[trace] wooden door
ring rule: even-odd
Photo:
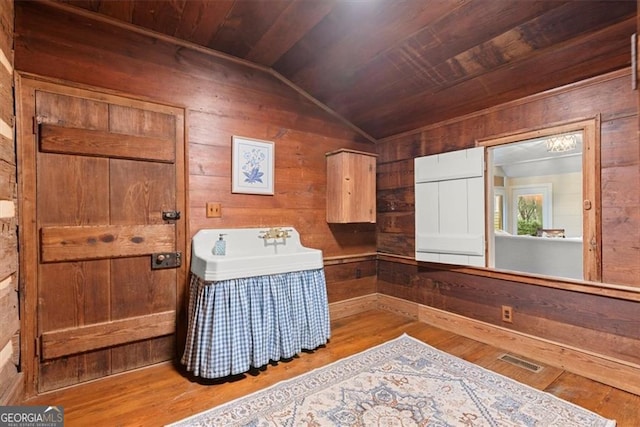
[[[152,253],[185,253],[185,219],[163,219],[163,212],[184,211],[184,116],[180,109],[31,80],[22,79],[20,83],[22,173],[24,235],[23,273],[25,308],[33,308],[35,317],[27,320],[26,336],[33,334],[33,350],[28,342],[22,350],[33,358],[34,375],[31,379],[37,392],[42,392],[171,359],[175,356],[176,309],[181,303],[186,261],[177,268],[153,269]]]

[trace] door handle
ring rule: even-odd
[[[162,214],[162,219],[166,221],[172,221],[179,220],[181,216],[181,215],[180,211],[172,210],[170,211],[163,211]]]
[[[181,266],[181,252],[164,252],[162,253],[157,253],[151,254],[151,269],[153,270],[158,269],[177,268]]]

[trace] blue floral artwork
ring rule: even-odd
[[[274,194],[273,189],[274,157],[274,144],[271,142],[233,136],[233,149],[232,192],[237,193],[260,194]]]
[[[257,148],[252,148],[251,150],[245,151],[243,155],[245,163],[242,167],[242,170],[245,177],[244,182],[251,184],[254,183],[263,183],[262,177],[265,173],[260,170],[262,162],[266,159],[266,155],[264,151]]]

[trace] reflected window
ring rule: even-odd
[[[523,235],[536,236],[539,229],[548,228],[553,228],[552,189],[552,183],[546,183],[542,185],[533,185],[515,186],[510,188],[512,196],[512,216],[513,220],[512,233],[515,235]],[[578,206],[578,215],[580,212],[580,206]]]
[[[515,204],[517,211],[517,226],[516,235],[529,235],[533,236],[537,234],[537,230],[543,227],[542,211],[543,199],[542,194],[527,194],[518,196]]]
[[[500,189],[495,189],[494,194],[494,217],[493,215],[494,223],[494,230],[506,230],[505,213],[506,199],[503,187]]]

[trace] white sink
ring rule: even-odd
[[[260,237],[270,228],[202,229],[193,236],[192,247],[191,272],[206,281],[220,281],[238,278],[259,276],[322,268],[323,264],[322,251],[302,246],[299,233],[293,227],[281,226],[280,230],[286,230],[289,238],[264,238]],[[226,244],[226,255],[213,255],[214,244],[222,233]]]

